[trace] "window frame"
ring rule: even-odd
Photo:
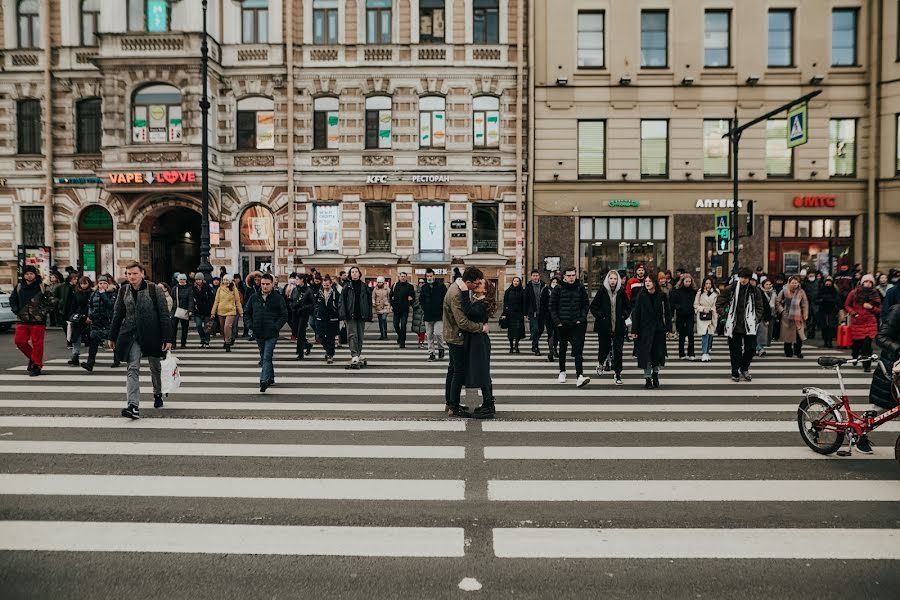
[[[80,99],[76,104],[76,154],[100,154],[102,147],[102,100],[99,96]],[[89,122],[92,118],[96,118],[96,129],[88,135],[85,135]],[[85,114],[86,108],[96,106],[97,108],[95,115]],[[87,144],[85,140],[96,136],[96,148],[92,145]]]
[[[99,39],[97,39],[99,29],[100,9],[92,10],[85,10],[85,4],[90,0],[81,0],[79,8],[80,13],[79,30],[81,47],[99,47]],[[84,26],[86,17],[91,19],[93,23],[94,43],[87,43],[85,39],[85,30]]]
[[[268,35],[269,30],[268,25],[268,16],[269,8],[268,1],[264,7],[246,7],[247,0],[242,0],[241,5],[241,34],[243,44],[269,44]],[[251,29],[252,39],[247,40],[247,32],[245,29],[245,23],[246,13],[251,13],[253,25]],[[260,26],[263,18],[266,24],[265,31],[265,39],[261,40],[261,31]]]
[[[843,7],[832,7],[831,39],[830,58],[830,66],[833,68],[851,68],[860,66],[859,57],[859,7]],[[835,32],[834,21],[835,13],[844,12],[850,13],[853,17],[853,58],[851,64],[841,64],[835,63],[834,48],[834,36]]]
[[[27,246],[41,246],[45,245],[46,237],[46,218],[45,207],[42,205],[21,205],[19,208],[19,217],[22,243]],[[31,232],[27,231],[26,224],[32,223],[39,224],[40,229],[39,236],[33,234],[37,232]],[[39,219],[33,216],[29,218],[25,216],[30,213],[33,215],[40,215]]]
[[[148,0],[127,0],[126,9],[126,31],[129,33],[162,33],[160,32],[148,32]],[[142,9],[142,25],[139,29],[132,28],[131,15],[131,7],[133,2],[140,2]],[[171,4],[170,0],[164,0],[167,6],[166,15],[166,24],[164,32],[171,32]]]
[[[420,22],[419,35],[419,42],[425,44],[442,44],[446,43],[447,24],[446,19],[447,9],[445,0],[419,0],[419,18]],[[442,12],[444,21],[444,36],[436,36],[433,34],[422,34],[421,29],[421,23],[424,16],[429,16],[432,24],[432,33],[434,30],[434,16],[437,11]],[[441,3],[437,7],[437,1]]]
[[[668,179],[670,172],[670,160],[671,156],[670,147],[670,134],[669,119],[651,119],[640,119],[640,174],[640,179]],[[666,150],[665,159],[665,174],[646,174],[643,167],[644,159],[644,145],[643,124],[646,122],[663,122],[666,126],[665,146]]]
[[[339,149],[340,141],[340,109],[339,98],[335,96],[320,96],[313,99],[313,150],[334,150]],[[339,138],[332,143],[329,137],[329,128],[331,127],[328,122],[331,115],[337,116],[338,120],[336,127]],[[315,108],[317,104],[331,98],[339,104],[336,110],[328,108]]]
[[[769,8],[767,15],[767,59],[766,64],[767,68],[776,69],[785,69],[796,68],[796,10],[789,7],[787,8]],[[771,36],[771,26],[769,22],[772,13],[786,13],[790,18],[790,58],[788,64],[783,64],[773,65],[771,62],[770,52],[771,48],[770,40]]]
[[[608,138],[608,124],[606,119],[578,119],[576,126],[576,161],[577,175],[578,179],[607,179],[607,161],[608,159],[606,151]],[[602,123],[603,131],[602,149],[600,151],[602,155],[602,174],[582,173],[582,162],[579,158],[582,153],[581,145],[582,139],[582,135],[581,126],[586,123]]]
[[[640,69],[669,69],[669,52],[670,48],[669,41],[669,26],[670,22],[668,9],[642,9],[640,16]],[[645,65],[644,62],[644,15],[661,15],[665,16],[665,26],[664,30],[665,36],[665,42],[664,55],[665,61],[663,65]]]
[[[429,202],[418,204],[416,230],[418,245],[418,249],[420,253],[442,253],[446,252],[447,246],[446,224],[447,218],[447,210],[445,205],[441,203]],[[422,247],[422,219],[421,217],[423,208],[440,208],[442,217],[441,237],[442,247],[439,249]]]
[[[376,45],[387,45],[393,43],[393,14],[394,4],[392,0],[390,7],[383,7],[379,6],[369,7],[369,0],[364,0],[365,4],[366,34],[366,43]],[[387,32],[383,31],[382,26],[385,12],[388,16],[387,23]],[[370,30],[371,15],[375,15],[375,31]]]
[[[726,132],[731,128],[732,120],[728,118],[703,118],[703,179],[730,179],[732,176],[732,167],[731,144],[730,137],[726,144],[727,151],[726,160],[726,172],[723,174],[720,173],[712,174],[707,173],[706,162],[708,157],[706,144],[709,139],[706,134],[706,124],[714,122],[718,123],[723,121],[727,123]]]
[[[602,70],[606,69],[605,54],[606,47],[605,40],[606,24],[605,15],[606,11],[603,9],[587,9],[585,10],[578,10],[576,16],[576,65],[577,69],[590,70]],[[581,19],[582,15],[600,15],[602,23],[600,34],[601,65],[584,65],[580,56],[581,52],[580,37],[582,32],[581,25]],[[591,32],[596,33],[596,30],[585,30],[585,32]]]
[[[16,154],[21,155],[42,155],[42,111],[41,100],[34,98],[23,98],[16,101],[16,129],[17,139]],[[32,114],[25,114],[28,110],[36,107],[36,112]],[[25,119],[29,119],[33,122],[26,127]]]
[[[480,95],[473,97],[472,120],[472,130],[473,148],[477,150],[484,150],[499,149],[501,136],[500,129],[501,124],[500,111],[500,98],[492,95]],[[494,114],[496,114],[497,122],[497,137],[496,142],[488,143],[488,120]],[[492,108],[475,108],[479,99],[491,99],[496,101],[496,109]],[[483,139],[482,143],[478,143],[477,134],[477,122],[479,113],[482,115],[483,123]]]
[[[766,121],[767,132],[766,130],[766,148],[765,159],[766,179],[793,179],[795,171],[795,154],[793,148],[786,148],[790,153],[790,168],[788,174],[770,174],[769,169],[769,163],[768,142],[769,138],[768,133],[768,123],[774,121],[783,121],[785,124],[784,129],[784,133],[781,137],[787,145],[786,132],[788,119],[773,119],[771,118]]]
[[[419,115],[418,119],[419,131],[419,149],[446,149],[446,125],[447,121],[446,114],[446,97],[438,95],[427,95],[419,98]],[[423,146],[421,132],[422,119],[425,114],[429,114],[429,143]],[[439,99],[443,104],[443,108],[437,109],[426,108],[428,109],[422,109],[422,101],[432,99]],[[439,144],[435,143],[435,123],[441,119],[443,120],[443,128],[444,134],[442,140]],[[438,113],[442,114],[440,119],[436,116]]]
[[[336,6],[316,6],[316,0],[313,0],[313,9],[312,32],[314,45],[336,45],[339,41],[339,32],[340,28],[339,17],[339,8]],[[316,31],[316,24],[321,19],[322,26],[322,36],[318,37]],[[332,12],[334,20],[334,32],[331,31],[331,22]]]
[[[501,241],[501,227],[500,202],[472,202],[472,254],[499,254],[501,249],[500,245]],[[492,238],[483,237],[479,238],[476,232],[478,231],[476,215],[476,210],[484,210],[493,211],[493,215],[496,226],[496,236]],[[479,240],[486,242],[494,242],[494,248],[480,249],[478,246]]]
[[[392,148],[392,131],[393,105],[391,96],[380,94],[369,96],[365,100],[364,129],[364,148],[367,150],[388,150]],[[387,138],[386,145],[382,145],[382,139],[380,135],[381,130],[380,123],[383,112],[388,112],[391,122],[391,126],[389,129],[391,135]],[[388,102],[388,108],[369,107],[370,103],[375,104],[376,99],[386,99]],[[374,125],[370,122],[374,118]]]
[[[40,2],[36,2],[36,12],[32,13],[22,13],[22,7],[25,2],[30,2],[34,0],[17,0],[15,13],[16,17],[17,49],[26,49],[31,50],[40,48],[41,39],[35,39],[35,32],[38,38],[42,37],[42,32],[40,18]],[[23,34],[27,29],[28,45],[23,43]],[[26,27],[23,31],[23,19]]]
[[[829,118],[829,178],[834,179],[849,179],[856,178],[858,167],[858,155],[856,138],[858,130],[858,119],[850,117],[848,118]],[[848,121],[853,123],[853,165],[852,172],[848,174],[838,174],[832,173],[832,164],[833,158],[832,151],[835,150],[831,136],[832,123],[835,122],[839,123]]]
[[[480,45],[496,45],[500,43],[500,19],[499,0],[473,0],[472,5],[472,43]],[[483,34],[482,39],[476,38],[476,20],[480,17],[483,23]],[[496,17],[496,30],[488,27],[489,17],[493,13]],[[491,6],[477,6],[479,1],[486,3],[491,2]],[[494,39],[492,34],[496,34],[496,39]]]
[[[176,144],[184,143],[183,130],[179,140],[171,140],[172,133],[169,129],[171,125],[172,115],[172,109],[177,107],[182,119],[181,127],[183,128],[184,108],[183,110],[184,97],[183,93],[177,88],[168,83],[154,82],[140,87],[133,92],[131,98],[132,134],[130,144],[137,145]],[[138,97],[143,91],[158,86],[163,86],[171,88],[179,93],[179,101],[160,104],[150,104],[138,103]],[[150,141],[150,127],[149,123],[150,119],[149,110],[149,106],[164,106],[166,111],[165,119],[166,125],[166,139],[163,141]],[[135,141],[134,136],[135,121],[137,121],[138,107],[147,107],[147,139],[144,141]]]
[[[703,49],[704,53],[703,64],[703,69],[728,69],[733,68],[732,59],[732,10],[729,8],[711,8],[704,11],[704,45]],[[726,54],[727,52],[726,64],[722,65],[708,65],[706,59],[706,45],[705,41],[706,27],[706,16],[712,14],[726,15],[727,31],[727,37]]]
[[[364,205],[364,214],[366,230],[365,251],[367,253],[383,252],[390,253],[393,249],[393,207],[392,203],[386,202],[366,202]],[[370,221],[370,209],[387,210],[387,223],[389,227],[387,231],[387,248],[374,248],[370,247],[371,232],[374,228]]]
[[[900,113],[895,113],[895,177],[900,176]]]

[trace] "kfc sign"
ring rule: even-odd
[[[144,173],[136,172],[111,173],[109,176],[111,184],[118,185],[152,185],[155,183],[159,185],[190,184],[197,184],[196,172],[187,171],[161,171],[159,172],[148,172]]]
[[[836,197],[832,196],[796,196],[793,200],[793,205],[798,208],[836,208]]]

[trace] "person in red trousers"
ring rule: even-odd
[[[36,268],[30,264],[24,267],[21,281],[14,289],[10,297],[10,305],[12,310],[18,317],[15,333],[15,345],[28,359],[28,371],[31,377],[40,375],[43,364],[43,348],[47,319],[51,311],[55,310],[57,301],[43,282]]]

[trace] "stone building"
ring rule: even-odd
[[[269,269],[278,275],[315,268],[331,274],[357,263],[367,278],[478,264],[502,285],[522,264],[524,213],[525,17],[515,0],[213,0],[208,7],[211,262],[232,272]],[[128,260],[141,260],[158,281],[195,268],[199,261],[201,165],[200,54],[204,18],[199,0],[0,0],[3,44],[0,72],[0,284],[13,280],[21,245],[31,261],[47,247],[54,265],[75,265],[89,274],[119,271]]]

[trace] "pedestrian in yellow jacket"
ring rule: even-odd
[[[233,339],[234,322],[237,317],[243,315],[243,309],[240,292],[233,282],[233,278],[229,275],[225,275],[217,291],[212,310],[212,315],[218,317],[220,328],[223,334],[225,352],[230,352]]]

